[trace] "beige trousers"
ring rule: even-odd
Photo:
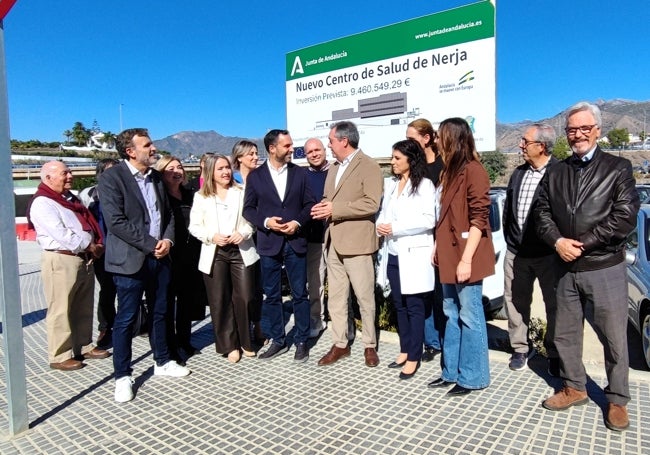
[[[45,297],[47,304],[46,324],[48,345],[48,363],[58,363],[83,354],[92,350],[92,329],[94,302],[94,287],[95,279],[92,265],[87,266],[82,258],[44,251],[41,260],[41,271]]]
[[[334,247],[330,246],[327,256],[328,290],[328,308],[331,320],[331,325],[333,344],[340,348],[348,346],[348,302],[351,283],[359,305],[362,323],[362,341],[365,348],[376,347],[376,334],[375,323],[376,305],[374,295],[375,276],[372,255],[343,256],[337,253]]]

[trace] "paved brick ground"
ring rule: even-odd
[[[16,439],[0,439],[0,454],[125,454],[129,453],[148,454],[323,454],[633,454],[650,453],[650,435],[646,427],[650,419],[650,372],[631,371],[630,429],[622,434],[607,430],[602,420],[606,403],[602,389],[605,384],[602,368],[590,369],[592,380],[588,386],[590,403],[558,414],[542,409],[540,403],[560,382],[546,375],[544,359],[533,358],[527,370],[515,373],[508,369],[506,353],[490,351],[491,387],[460,398],[446,398],[443,390],[428,390],[425,384],[441,374],[437,360],[424,365],[412,380],[400,382],[395,371],[385,367],[399,351],[394,335],[382,334],[379,368],[366,368],[363,363],[362,345],[353,345],[351,357],[329,367],[317,367],[316,362],[328,349],[331,341],[326,331],[313,348],[310,361],[304,364],[294,364],[292,351],[268,362],[245,358],[234,366],[215,353],[209,319],[194,326],[193,342],[204,351],[187,362],[193,374],[179,379],[152,377],[153,362],[146,338],[134,340],[135,400],[122,405],[113,401],[114,384],[111,359],[88,361],[85,369],[66,373],[48,369],[45,348],[44,304],[38,263],[30,262],[20,264],[30,430]],[[4,362],[0,376],[0,431],[7,432]]]

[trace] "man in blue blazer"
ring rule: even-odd
[[[293,143],[288,131],[278,129],[269,131],[263,140],[269,157],[264,164],[250,173],[246,182],[243,216],[257,228],[257,249],[261,259],[262,285],[266,299],[264,303],[270,324],[269,336],[273,341],[269,348],[258,357],[263,360],[270,359],[287,351],[284,317],[281,292],[281,271],[284,264],[290,284],[296,330],[294,340],[296,347],[294,360],[298,362],[308,361],[309,352],[306,342],[309,335],[310,317],[310,308],[306,285],[306,263],[307,241],[301,229],[310,218],[310,211],[315,201],[308,183],[306,170],[290,162],[293,151]]]
[[[132,342],[133,329],[144,292],[149,312],[149,338],[155,362],[154,375],[180,377],[190,373],[189,369],[171,360],[167,342],[166,326],[167,310],[167,291],[171,271],[169,253],[174,237],[174,220],[161,175],[150,167],[158,158],[158,153],[145,128],[123,130],[116,138],[116,148],[123,161],[105,171],[97,185],[107,231],[105,261],[105,271],[113,273],[118,297],[118,307],[113,328],[114,364],[116,382],[115,397],[116,402],[130,401],[133,397],[131,372]]]

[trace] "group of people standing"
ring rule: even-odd
[[[534,280],[539,281],[545,305],[547,321],[544,343],[548,358],[548,373],[563,379],[562,387],[542,403],[543,407],[553,412],[588,403],[585,368],[582,362],[583,330],[586,315],[591,314],[590,322],[603,346],[608,384],[604,390],[608,403],[605,415],[605,426],[614,431],[624,431],[630,424],[626,405],[630,401],[627,335],[627,280],[625,260],[625,243],[628,235],[634,230],[639,204],[631,163],[625,159],[605,153],[598,146],[602,125],[602,117],[598,106],[581,101],[566,110],[565,134],[573,154],[560,162],[551,155],[556,136],[552,126],[542,123],[533,124],[525,130],[519,144],[525,162],[515,170],[509,181],[503,219],[507,251],[505,261],[505,300],[508,316],[508,331],[513,352],[509,365],[512,370],[524,370],[531,353],[528,334]]]
[[[153,374],[176,377],[189,375],[186,360],[200,351],[191,344],[191,320],[203,319],[206,302],[209,307],[217,352],[234,364],[246,356],[268,361],[290,350],[282,293],[282,270],[288,278],[294,317],[294,362],[309,360],[309,341],[326,327],[324,292],[326,274],[332,347],[317,363],[328,366],[348,356],[355,329],[350,302],[352,291],[360,310],[365,365],[375,368],[379,363],[375,317],[375,283],[390,291],[397,315],[401,352],[387,367],[400,369],[399,379],[412,379],[423,361],[430,361],[441,351],[442,375],[428,384],[432,388],[451,387],[446,395],[459,397],[490,384],[486,325],[482,301],[482,279],[494,273],[495,257],[490,228],[490,181],[478,155],[470,125],[460,117],[443,120],[436,131],[425,118],[409,123],[406,137],[392,146],[391,177],[384,179],[377,163],[360,150],[357,126],[347,120],[332,125],[327,141],[335,161],[328,163],[323,142],[313,137],[304,144],[309,167],[292,164],[293,142],[287,130],[270,130],[263,140],[269,159],[259,167],[257,145],[241,140],[230,157],[211,152],[201,159],[201,176],[188,184],[180,158],[159,157],[146,129],[126,129],[116,139],[121,161],[103,162],[97,187],[84,197],[89,210],[70,193],[72,175],[63,162],[50,162],[43,167],[41,186],[33,201],[30,215],[43,249],[43,276],[48,304],[48,332],[50,367],[65,370],[82,368],[82,359],[109,357],[104,347],[113,346],[116,402],[132,400],[131,342],[144,293],[149,311],[148,331],[155,362]],[[511,369],[524,369],[529,353],[527,333],[533,280],[540,278],[549,320],[546,340],[552,372],[565,380],[564,388],[543,403],[546,409],[559,410],[586,402],[585,379],[580,356],[584,307],[594,305],[596,330],[606,342],[608,427],[619,430],[627,427],[627,354],[624,334],[625,316],[623,241],[634,225],[638,204],[629,162],[602,153],[596,143],[602,122],[597,107],[582,102],[567,111],[566,135],[575,155],[560,163],[549,155],[555,132],[545,124],[534,124],[519,143],[526,163],[516,170],[509,185],[504,218],[507,245],[505,293],[513,351]],[[93,262],[102,288],[99,347],[91,344]],[[261,332],[262,298],[268,330]],[[68,319],[61,311],[80,307]],[[119,298],[116,313],[111,298]],[[66,282],[66,296],[58,284]]]

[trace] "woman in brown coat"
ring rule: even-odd
[[[494,273],[495,258],[489,223],[489,178],[479,159],[470,127],[464,119],[450,118],[440,124],[436,142],[445,165],[441,180],[442,190],[439,219],[436,229],[436,259],[439,269],[444,298],[443,309],[447,319],[443,344],[443,367],[441,377],[431,382],[429,387],[443,387],[456,384],[447,395],[463,395],[488,386],[490,382],[486,325],[482,302],[482,279]]]

